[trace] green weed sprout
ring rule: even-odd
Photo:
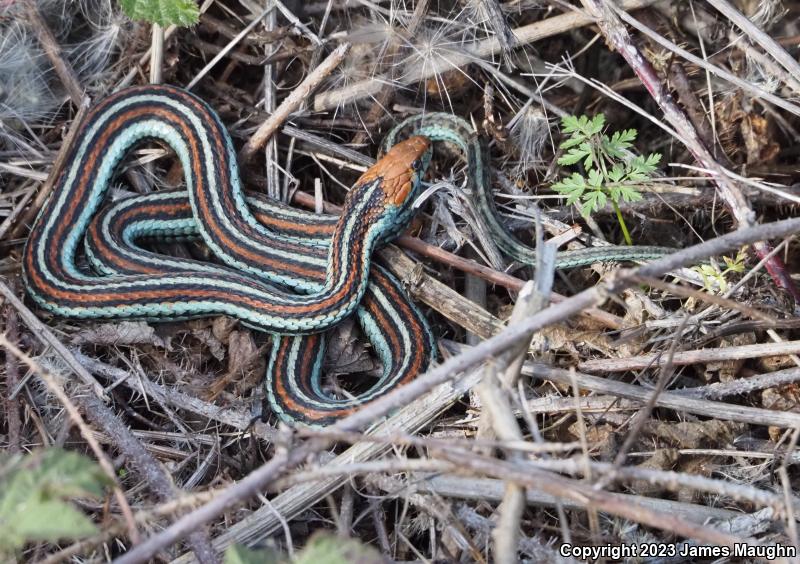
[[[727,276],[732,273],[742,273],[745,269],[746,251],[743,249],[738,252],[736,258],[722,256],[725,266],[724,270],[714,263],[705,263],[691,268],[700,275],[703,281],[704,288],[707,292],[712,293],[716,291],[720,294],[725,294],[729,288]]]

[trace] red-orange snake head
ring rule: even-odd
[[[401,207],[408,204],[407,200],[415,191],[430,160],[431,154],[431,142],[428,138],[421,136],[413,136],[395,145],[374,165],[362,175],[356,183],[357,185],[364,184],[376,179],[382,179],[381,187],[387,202]]]

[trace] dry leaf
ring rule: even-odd
[[[734,438],[744,432],[748,426],[744,424],[735,422],[716,420],[693,422],[666,422],[651,420],[644,427],[646,433],[653,435],[667,442],[673,447],[687,449],[723,446],[732,443]]]
[[[679,455],[676,449],[668,448],[662,448],[655,451],[652,456],[637,466],[637,468],[664,470],[672,470],[678,460]],[[629,484],[629,489],[636,494],[653,497],[659,497],[664,493],[665,489],[663,485],[655,484],[645,480],[634,480]]]
[[[73,336],[72,343],[76,345],[86,344],[101,345],[140,345],[147,344],[170,350],[169,343],[157,335],[155,329],[145,322],[122,321],[117,323],[106,323],[98,325],[90,329],[82,330]]]
[[[211,328],[204,328],[202,329],[196,329],[192,331],[192,335],[208,347],[209,351],[216,360],[221,361],[225,359],[225,348],[222,342],[215,337]]]

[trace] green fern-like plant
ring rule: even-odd
[[[171,25],[186,26],[197,24],[199,17],[199,9],[195,0],[120,0],[120,5],[127,16],[134,20],[143,20],[160,25],[164,27]]]
[[[558,164],[565,167],[583,167],[583,172],[574,172],[552,186],[555,191],[566,196],[568,205],[579,204],[583,216],[589,216],[610,202],[614,209],[627,245],[633,244],[619,206],[621,201],[632,202],[642,199],[638,187],[650,179],[661,159],[661,153],[651,153],[647,157],[632,155],[630,151],[637,136],[637,129],[629,129],[615,132],[610,136],[605,133],[605,115],[599,114],[591,118],[584,116],[565,116],[562,120],[562,131],[570,136],[559,146],[565,152],[558,160]]]

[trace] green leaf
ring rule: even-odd
[[[605,115],[601,113],[594,116],[587,130],[587,135],[596,135],[602,132],[603,128],[605,124]]]
[[[581,209],[584,215],[588,216],[605,206],[607,202],[607,197],[605,193],[601,191],[590,191],[585,193],[583,197],[584,203]]]
[[[589,172],[588,185],[593,188],[600,189],[603,183],[603,178],[601,173],[596,169],[591,169]]]
[[[120,0],[120,4],[124,12],[133,20],[145,20],[152,23],[156,23],[164,27],[171,25],[186,26],[196,24],[199,19],[199,10],[195,0]]]
[[[378,551],[353,539],[344,539],[324,533],[317,533],[311,538],[295,560],[295,564],[383,564],[386,560]]]
[[[97,530],[96,526],[82,513],[70,505],[60,501],[33,500],[22,506],[12,522],[5,524],[26,541],[54,541],[60,539],[77,539],[95,534]]]
[[[30,541],[51,541],[80,538],[96,533],[96,528],[86,516],[64,500],[80,497],[100,497],[109,481],[99,466],[91,460],[79,454],[56,449],[49,449],[24,456],[0,458],[0,554],[20,548]]]
[[[581,143],[585,141],[586,137],[578,133],[574,133],[570,138],[565,141],[561,143],[559,147],[564,150],[568,149]]]
[[[281,560],[276,551],[269,549],[254,550],[238,544],[233,544],[226,550],[224,558],[224,564],[280,564]]]
[[[648,157],[646,162],[648,166],[654,167],[653,168],[655,171],[655,167],[660,163],[662,156],[660,153],[651,153]]]
[[[563,132],[567,133],[571,133],[582,130],[588,122],[588,118],[584,115],[579,118],[573,115],[566,115],[568,116],[563,116],[561,120]]]
[[[564,166],[574,165],[589,154],[590,154],[590,149],[587,143],[583,143],[578,147],[573,147],[565,154],[558,159],[558,164]]]
[[[626,153],[625,150],[632,148],[632,141],[637,137],[637,131],[633,129],[614,132],[610,139],[606,134],[602,139],[602,145],[603,149],[610,158],[623,159]]]
[[[573,175],[553,185],[552,189],[557,192],[567,196],[566,205],[571,205],[579,201],[583,194],[586,188],[585,180],[579,173],[573,173]]]
[[[624,185],[619,185],[618,190],[619,194],[623,200],[630,203],[631,202],[640,201],[642,197],[641,193],[633,187]],[[619,202],[619,196],[615,201]]]
[[[661,155],[657,153],[652,153],[646,159],[642,156],[638,156],[628,163],[627,172],[629,180],[640,181],[648,180],[656,168],[661,159]]]
[[[621,182],[625,174],[624,166],[620,163],[615,163],[611,169],[608,174],[608,178],[611,182],[616,183]]]
[[[103,495],[104,487],[110,484],[110,480],[96,462],[75,452],[63,451],[56,449],[50,449],[44,453],[36,479],[47,492],[64,498],[84,496],[99,497]]]

